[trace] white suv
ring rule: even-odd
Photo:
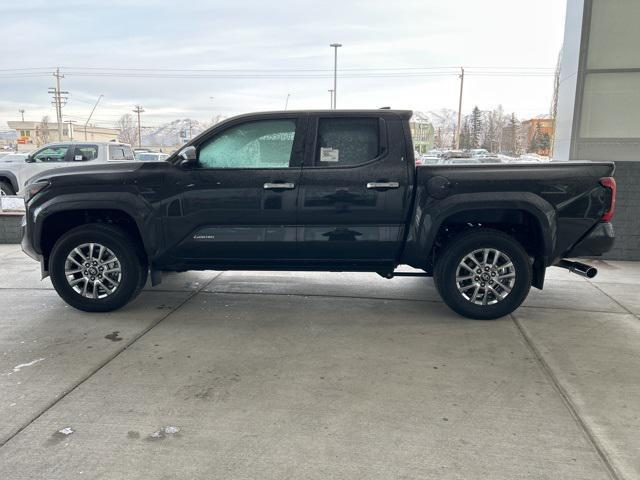
[[[33,176],[42,172],[52,169],[70,166],[78,162],[105,163],[127,161],[135,161],[134,153],[130,145],[116,142],[63,142],[48,144],[31,153],[21,162],[0,164],[0,195],[8,195],[21,194],[26,181]]]

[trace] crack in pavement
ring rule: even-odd
[[[598,440],[596,435],[591,428],[579,413],[568,392],[562,385],[558,378],[539,350],[535,345],[530,335],[527,333],[519,319],[513,314],[508,314],[523,338],[524,342],[536,359],[541,369],[556,390],[570,414],[593,448],[604,465],[609,475],[612,480],[622,480],[624,477],[618,470],[603,447]]]
[[[219,272],[209,281],[202,285],[199,289],[191,291],[187,297],[174,308],[153,322],[147,327],[141,331],[119,349],[110,356],[58,397],[53,400],[40,411],[30,419],[25,422],[6,438],[4,441],[0,442],[0,448],[4,447],[14,438],[36,421],[48,411],[77,389],[88,380],[100,371],[150,331],[181,308],[205,288],[222,276],[226,272]]]

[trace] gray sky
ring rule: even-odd
[[[1,2],[0,11],[2,38],[0,45],[0,130],[7,120],[19,118],[18,108],[26,109],[25,119],[39,120],[45,114],[55,119],[47,89],[55,84],[50,72],[58,65],[67,73],[61,88],[70,92],[70,99],[62,114],[83,124],[98,94],[105,95],[93,118],[98,124],[108,126],[138,103],[146,109],[143,124],[151,126],[173,119],[187,117],[207,121],[214,115],[282,108],[290,92],[289,109],[328,108],[334,58],[329,43],[340,42],[344,45],[339,51],[339,71],[348,78],[338,79],[338,108],[374,108],[385,106],[425,111],[457,107],[459,81],[452,67],[469,66],[463,109],[467,113],[476,103],[482,110],[501,105],[523,117],[549,112],[553,80],[551,75],[562,43],[565,0],[395,0],[351,0],[312,2],[267,0],[206,1],[118,0],[100,1],[66,0],[31,0],[27,2]],[[43,70],[9,70],[35,67]]]

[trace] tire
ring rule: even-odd
[[[55,244],[52,250],[49,263],[51,280],[56,291],[65,302],[77,309],[89,312],[106,312],[115,310],[125,305],[139,294],[146,280],[146,261],[142,260],[136,242],[123,230],[115,226],[100,224],[88,224],[73,229],[64,234]],[[98,246],[104,247],[101,251]]]
[[[482,320],[491,320],[510,314],[519,307],[526,298],[530,290],[532,278],[532,270],[530,258],[521,245],[512,237],[498,230],[484,228],[461,234],[445,247],[441,255],[437,260],[434,275],[436,287],[445,303],[457,313],[468,318]]]
[[[13,188],[11,184],[5,181],[0,181],[0,195],[4,196],[7,195],[15,195],[16,193]]]

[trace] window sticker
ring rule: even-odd
[[[321,147],[320,152],[320,162],[332,162],[337,163],[339,160],[339,150],[329,147]]]

